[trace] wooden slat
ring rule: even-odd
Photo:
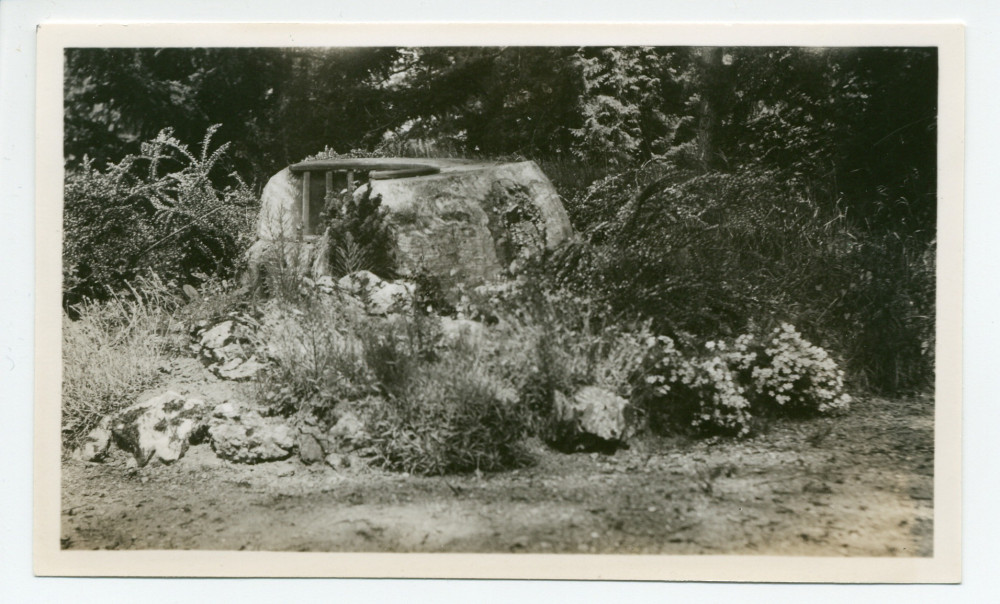
[[[354,186],[354,171],[347,171],[347,188],[348,194],[353,194]]]
[[[339,171],[356,170],[360,171],[410,169],[425,167],[431,167],[438,168],[444,161],[440,160],[432,160],[424,161],[420,159],[402,158],[350,158],[352,159],[312,160],[293,164],[288,168],[293,172],[334,170]],[[447,164],[457,164],[470,163],[458,160],[447,160]]]
[[[302,224],[301,232],[302,236],[311,235],[310,214],[310,196],[311,176],[311,172],[304,172],[302,182],[301,220]]]

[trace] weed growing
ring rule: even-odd
[[[125,293],[115,294],[104,302],[86,301],[74,307],[76,319],[63,315],[62,433],[64,450],[68,451],[104,417],[133,404],[140,393],[155,384],[168,357],[169,342],[166,335],[174,320],[173,316],[179,302],[157,278],[142,278]]]

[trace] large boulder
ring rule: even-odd
[[[604,389],[593,386],[588,386],[579,390],[570,398],[557,390],[555,400],[555,411],[556,429],[552,444],[563,450],[612,450],[624,444],[632,432],[627,413],[628,401]]]
[[[205,417],[208,410],[204,401],[195,397],[186,397],[176,392],[169,391],[144,401],[137,403],[114,415],[108,422],[114,442],[122,449],[132,454],[140,466],[144,466],[152,460],[168,463],[178,460],[186,451],[191,441],[197,439],[203,430]]]
[[[271,242],[293,242],[298,240],[301,226],[301,175],[294,174],[290,169],[286,167],[270,178],[261,193],[261,206],[257,228],[257,235],[259,240]]]
[[[553,249],[572,235],[570,220],[551,182],[534,162],[496,163],[433,159],[380,158],[373,163],[418,162],[432,166],[436,173],[403,178],[381,177],[365,182],[364,161],[358,160],[356,198],[370,186],[372,196],[378,196],[396,235],[397,272],[404,278],[420,275],[435,277],[447,288],[460,283],[474,285],[494,279],[528,253],[544,248]],[[303,170],[314,169],[310,189],[322,188],[322,169],[297,166],[295,172],[287,167],[271,178],[263,190],[257,233],[258,239],[249,252],[250,275],[253,280],[269,254],[277,253],[284,265],[320,278],[329,269],[323,254],[324,245],[316,224],[303,229],[302,204]],[[321,205],[324,198],[319,189],[311,193],[311,206]],[[310,220],[318,220],[318,208],[310,207]]]
[[[423,274],[436,276],[445,286],[459,283],[476,284],[492,280],[523,255],[546,248],[553,249],[573,234],[569,218],[552,184],[533,161],[508,164],[478,165],[417,178],[372,181],[372,196],[379,195],[397,235],[397,269],[403,276]]]

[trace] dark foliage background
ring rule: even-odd
[[[233,272],[249,237],[247,202],[273,172],[318,151],[534,159],[554,181],[581,236],[536,267],[539,276],[602,301],[619,318],[653,318],[658,331],[682,341],[764,329],[786,319],[844,359],[856,383],[887,392],[926,387],[933,379],[936,194],[937,52],[932,48],[855,48],[479,47],[473,48],[226,49],[70,49],[66,52],[65,111],[67,303],[106,295],[150,267],[186,282],[194,272]],[[189,144],[195,150],[161,162],[144,142],[159,138],[161,150]],[[215,125],[213,140],[225,146],[197,145]]]

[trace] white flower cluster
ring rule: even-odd
[[[648,357],[654,362],[647,366],[646,382],[669,410],[681,408],[694,409],[691,424],[698,428],[717,428],[743,436],[749,432],[752,409],[779,408],[798,411],[823,413],[846,409],[852,398],[844,392],[844,374],[825,350],[804,340],[793,326],[783,323],[765,342],[760,343],[751,335],[742,335],[734,341],[710,341],[705,343],[705,353],[690,357],[683,355],[668,336],[650,337],[646,342]]]
[[[710,342],[706,344],[707,350],[718,353],[691,359],[685,358],[676,348],[673,341],[669,337],[660,336],[649,340],[647,344],[658,349],[658,358],[651,374],[646,377],[646,382],[656,387],[656,392],[668,400],[684,397],[694,397],[697,401],[698,409],[691,421],[695,428],[714,427],[733,432],[740,436],[748,435],[750,428],[750,403],[730,366],[730,358],[724,342]]]
[[[783,406],[816,411],[823,413],[848,408],[852,398],[844,392],[844,373],[823,348],[813,345],[804,339],[792,325],[784,323],[773,332],[763,351],[763,356],[771,362],[754,366],[751,373],[754,388]]]

